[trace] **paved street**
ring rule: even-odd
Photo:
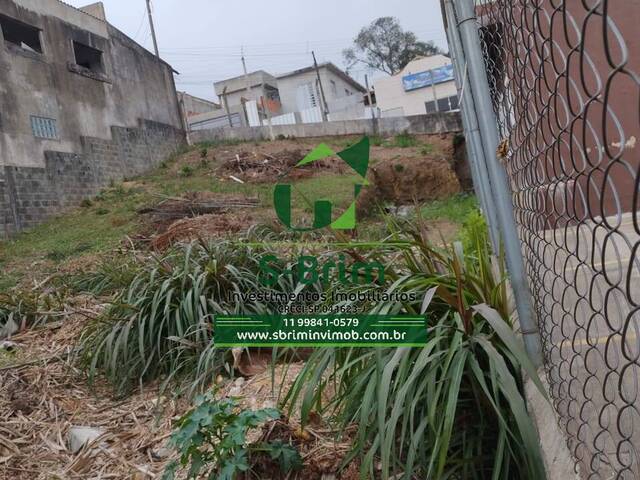
[[[611,226],[620,224],[614,231],[592,224],[546,232],[529,243],[541,255],[527,265],[534,280],[532,285],[542,332],[548,372],[557,409],[571,437],[570,442],[588,471],[595,471],[603,478],[638,478],[638,453],[640,449],[640,413],[638,409],[640,369],[636,361],[640,353],[640,311],[631,304],[640,304],[640,260],[634,248],[640,241],[640,236],[634,229],[632,215],[626,214],[620,219],[608,219]],[[532,259],[531,251],[524,249],[528,259]]]

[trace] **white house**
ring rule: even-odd
[[[330,119],[335,120],[347,118],[358,118],[364,116],[364,96],[366,89],[351,77],[332,63],[328,62],[318,65],[318,70]],[[304,112],[323,107],[322,93],[318,79],[318,74],[313,66],[301,69],[277,76],[277,84],[283,113],[298,112]]]
[[[417,115],[439,111],[449,111],[458,109],[458,99],[451,59],[443,55],[436,55],[428,57],[420,57],[410,62],[402,71],[395,75],[378,79],[374,84],[378,107],[383,117]]]
[[[331,121],[365,118],[365,88],[346,73],[328,61],[319,65],[317,70],[312,66],[275,76],[261,70],[214,83],[216,94],[221,97],[221,101],[224,111],[211,113],[194,118],[193,128],[215,128],[220,126],[259,125],[264,124],[267,120],[276,125],[299,123],[309,123],[322,122],[324,118],[323,111],[327,113],[327,119]]]

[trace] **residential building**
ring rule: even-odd
[[[318,65],[318,71],[312,66],[275,76],[261,70],[214,83],[214,88],[221,101],[224,112],[204,114],[192,119],[190,123],[193,129],[216,128],[226,126],[253,126],[264,124],[268,116],[272,117],[274,124],[285,124],[299,122],[310,123],[323,121],[323,110],[327,110],[329,120],[341,120],[365,117],[365,88],[331,62]],[[326,105],[322,102],[323,92]],[[320,87],[321,82],[324,93]]]
[[[141,173],[159,163],[184,141],[184,130],[171,67],[108,23],[101,4],[94,4],[79,10],[56,0],[1,0],[0,10],[0,235],[30,227],[68,206],[77,205],[83,199],[93,195],[112,180]]]
[[[323,107],[322,92],[326,101],[326,106],[331,119],[338,121],[340,116],[348,114],[355,118],[364,117],[364,96],[367,90],[351,77],[332,63],[328,62],[318,65],[318,71],[312,66],[290,72],[277,77],[277,84],[283,113],[302,112]],[[320,83],[318,81],[318,73],[320,78]],[[322,121],[321,117],[317,121]]]
[[[221,105],[215,102],[193,96],[185,92],[178,92],[178,98],[183,109],[185,115],[188,119],[193,116],[211,112],[218,111],[222,108]]]
[[[407,116],[438,112],[458,110],[458,98],[451,59],[444,55],[435,55],[428,57],[420,57],[410,62],[402,71],[395,75],[378,79],[374,84],[376,94],[377,104],[382,116]]]
[[[277,79],[272,75],[263,70],[259,70],[254,72],[213,83],[216,95],[220,98],[222,105],[225,109],[225,102],[230,107],[234,107],[239,106],[248,101],[257,101],[261,106],[261,99],[265,99],[265,104],[270,110],[272,114],[276,114],[280,113],[280,103],[278,94]]]

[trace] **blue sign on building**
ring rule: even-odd
[[[454,80],[454,74],[453,65],[448,65],[443,67],[438,68],[406,76],[402,79],[405,91],[410,91]]]

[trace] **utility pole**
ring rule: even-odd
[[[251,88],[250,81],[247,69],[246,62],[244,55],[244,50],[242,46],[241,49],[241,57],[243,68],[246,85],[247,95],[248,93],[248,99],[246,100],[250,100],[251,94]]]
[[[224,108],[226,112],[228,121],[229,122],[229,126],[233,128],[233,123],[232,118],[227,99],[227,86],[225,86],[222,93],[222,97]]]
[[[246,126],[250,126],[249,115],[247,104],[247,102],[251,100],[252,95],[250,81],[246,65],[244,54],[244,49],[245,48],[241,47],[241,59],[243,67],[247,93],[247,99],[244,101],[241,100],[245,116]]]
[[[371,116],[373,119],[375,116],[372,97],[369,83],[368,76],[369,75],[365,74],[365,85],[367,90],[367,94],[369,105],[370,110],[372,115]]]
[[[322,108],[322,113],[323,121],[326,122],[328,121],[329,110],[328,107],[321,79],[318,65],[316,59],[315,53],[316,52],[312,51],[313,58],[315,71],[316,71],[317,79],[321,95],[321,100],[323,105]]]
[[[266,115],[270,138],[273,142],[275,139],[271,118],[271,114],[270,110],[265,102],[264,96],[266,93],[265,83],[263,81],[262,86],[262,90],[263,94],[261,97],[261,103],[263,111]]]
[[[191,128],[186,111],[184,99],[184,93],[179,94],[179,102],[181,118],[188,146],[192,145],[191,138]]]
[[[146,0],[147,9],[149,20],[151,33],[153,41],[155,52],[157,58],[160,58],[159,51],[156,34],[154,24],[151,5],[151,0]]]
[[[365,74],[365,85],[367,90],[367,94],[371,116],[373,132],[374,136],[379,136],[379,130],[378,117],[376,114],[376,110],[374,110],[373,101],[373,97],[371,93],[368,76],[369,75]]]
[[[438,102],[438,98],[436,90],[435,76],[433,70],[430,70],[429,72],[431,80],[431,84],[432,92],[434,100],[436,112],[440,111]]]

